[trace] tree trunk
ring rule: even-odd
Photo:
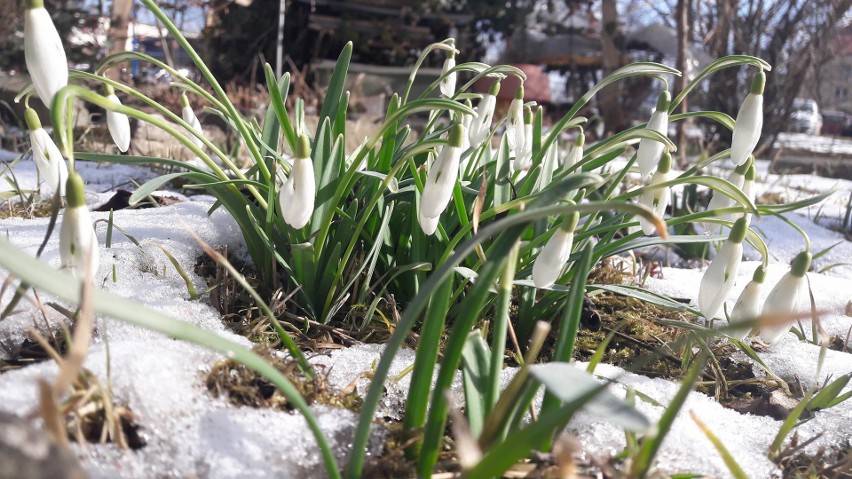
[[[602,28],[601,32],[602,64],[604,76],[609,75],[623,64],[620,45],[621,42],[616,4],[616,0],[602,0]],[[605,127],[608,132],[619,131],[625,129],[627,115],[622,111],[620,99],[622,90],[620,81],[606,87],[597,95]]]
[[[128,31],[130,16],[132,12],[133,0],[113,0],[110,24],[108,35],[109,54],[119,53],[125,51],[128,38]],[[120,79],[121,75],[121,71],[115,67],[106,72],[107,76],[112,79]]]
[[[685,87],[689,80],[688,76],[692,73],[689,68],[690,59],[688,50],[690,33],[690,20],[689,16],[690,6],[690,0],[678,0],[676,9],[677,31],[677,53],[676,68],[682,72],[681,76],[675,78],[675,94],[679,94]],[[687,120],[682,120],[677,123],[677,142],[681,165],[686,165],[686,160],[687,138],[686,139],[685,128],[687,124]],[[678,112],[684,113],[688,111],[687,97],[685,97],[678,107]]]

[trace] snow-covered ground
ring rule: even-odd
[[[224,400],[211,397],[202,383],[205,374],[220,357],[203,349],[112,320],[100,319],[96,338],[85,365],[106,384],[108,344],[111,387],[117,402],[131,408],[147,439],[147,446],[136,451],[121,451],[110,445],[74,445],[75,452],[94,478],[237,478],[326,477],[312,436],[301,417],[283,412],[234,407]],[[184,227],[182,221],[213,246],[228,245],[231,250],[240,249],[240,232],[230,217],[221,210],[206,216],[213,199],[201,196],[159,209],[115,211],[114,222],[141,242],[141,249],[116,232],[112,249],[102,248],[98,282],[107,290],[248,346],[250,342],[228,331],[216,311],[203,300],[192,301],[170,262],[154,244],[164,246],[186,269],[197,288],[204,289],[203,280],[191,270],[201,250]],[[765,455],[781,423],[767,417],[744,414],[723,407],[712,398],[693,391],[658,457],[660,468],[667,472],[698,473],[713,477],[730,476],[720,456],[688,416],[691,409],[718,435],[750,478],[777,477],[778,471]],[[759,355],[783,379],[799,378],[805,386],[852,371],[852,355],[830,350],[820,375],[816,375],[819,349],[790,335],[777,346]],[[823,205],[818,224],[813,221],[820,207],[788,216],[808,231],[815,251],[841,242],[816,263],[818,269],[829,264],[852,261],[852,245],[839,234],[824,227],[844,213],[851,182],[841,182],[841,191]],[[845,337],[852,323],[845,310],[852,297],[852,267],[832,268],[827,275],[809,274],[817,307],[827,332]],[[36,378],[53,376],[58,368],[51,361],[0,374],[0,410],[23,416],[31,413],[38,401]],[[312,360],[331,367],[330,382],[341,388],[372,368],[381,353],[381,345],[365,345],[327,352]],[[773,284],[787,269],[786,263],[804,247],[800,235],[777,218],[763,218],[754,223],[773,251],[766,284]],[[823,412],[798,429],[802,438],[825,433],[810,449],[823,445],[841,448],[852,436],[852,400]],[[144,182],[152,173],[140,168],[79,163],[79,170],[90,185],[89,205],[98,205],[109,197],[108,189],[133,179]],[[625,444],[622,430],[588,414],[580,414],[569,427],[592,454],[616,454]],[[349,411],[318,405],[312,409],[340,461],[346,457],[357,417]],[[679,387],[677,383],[630,374],[613,366],[600,365],[596,373],[617,380],[617,395],[629,386],[666,405]],[[646,285],[653,290],[696,301],[701,270],[664,268],[662,278],[649,278]],[[837,182],[809,176],[776,178],[764,170],[760,174],[765,189],[782,193],[789,202],[831,187]],[[41,241],[48,219],[12,219],[0,220],[0,228],[16,246],[33,255]],[[0,343],[16,345],[41,317],[31,302],[23,301],[16,315],[0,322]],[[398,382],[389,381],[387,397],[379,416],[397,416],[409,380],[407,375]],[[30,162],[20,162],[14,170],[20,186],[33,188],[36,176]],[[738,286],[728,299],[729,308],[758,263],[751,260],[740,269]],[[41,259],[58,266],[58,235],[53,234]],[[395,377],[413,362],[413,352],[406,350],[399,354],[390,376]],[[637,407],[654,422],[664,409],[640,400]],[[60,315],[47,307],[50,321],[61,321]],[[101,245],[104,241],[104,224],[97,229]],[[106,213],[93,213],[94,219],[106,219]],[[6,304],[12,292],[7,291],[0,304]],[[514,373],[508,369],[503,373],[506,380]],[[359,379],[362,391],[369,379]]]

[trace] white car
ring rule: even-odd
[[[793,104],[788,127],[790,131],[804,133],[812,135],[819,135],[822,125],[822,117],[816,102],[811,99],[806,99],[796,98]]]

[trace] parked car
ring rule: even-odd
[[[852,115],[838,111],[823,111],[822,116],[823,124],[821,132],[822,135],[835,136],[852,136]]]
[[[788,126],[789,131],[805,133],[813,135],[819,135],[822,127],[822,120],[817,103],[811,99],[804,99],[798,98],[794,100]]]

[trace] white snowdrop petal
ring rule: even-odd
[[[533,267],[532,276],[533,281],[536,287],[543,288],[553,285],[558,278],[567,261],[570,256],[573,240],[573,232],[566,231],[560,228],[558,228],[545,245],[536,259]]]
[[[295,158],[291,174],[282,186],[279,192],[279,201],[283,217],[286,223],[294,228],[299,229],[305,226],[313,215],[316,189],[313,165],[310,158]]]
[[[129,119],[126,115],[112,111],[107,110],[107,123],[110,134],[118,148],[122,153],[128,151],[131,139],[131,132]],[[119,98],[114,93],[107,96],[108,100],[117,105],[122,104]]]
[[[746,162],[756,146],[760,138],[763,122],[763,95],[749,93],[741,106],[736,118],[735,126],[732,134],[731,155],[731,159],[735,165],[741,165]]]
[[[715,318],[721,311],[727,297],[734,285],[742,257],[743,244],[726,241],[703,275],[699,290],[698,307],[707,320]]]
[[[640,171],[640,175],[644,177],[650,174],[656,166],[662,154],[665,144],[651,139],[643,138],[640,141],[637,153],[637,165]],[[658,132],[662,135],[667,135],[668,125],[668,111],[655,111],[651,116],[647,124],[647,128]]]
[[[46,8],[33,8],[25,10],[24,17],[24,42],[25,62],[36,92],[46,106],[50,107],[52,99],[59,90],[67,85],[68,79],[67,61],[60,37]]]

